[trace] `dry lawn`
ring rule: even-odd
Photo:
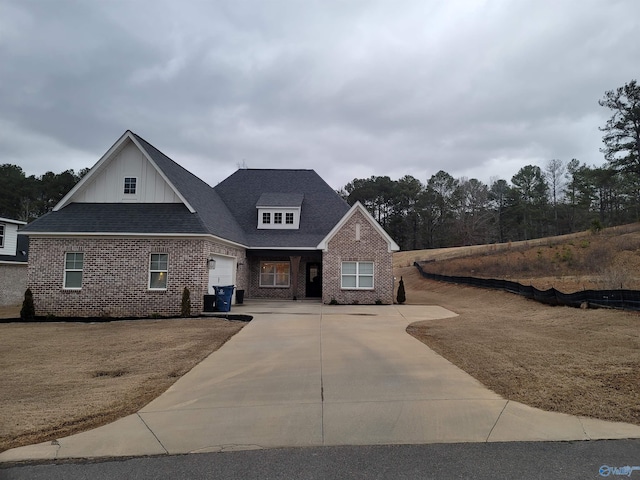
[[[216,350],[244,326],[244,322],[213,318],[142,320],[90,324],[72,323],[14,323],[0,324],[0,406],[0,451],[18,446],[50,440],[100,426],[137,411],[163,392],[179,378],[212,352]]]
[[[640,314],[636,313],[599,309],[582,310],[565,307],[551,307],[508,293],[432,281],[423,279],[414,267],[397,268],[397,274],[403,276],[407,293],[407,304],[437,304],[456,312],[460,316],[450,319],[420,322],[408,327],[409,333],[504,397],[546,410],[632,423],[640,425]]]
[[[409,252],[403,252],[393,259],[397,265],[408,266],[408,261],[429,261],[422,266],[426,272],[447,275],[508,279],[543,290],[553,287],[565,293],[589,289],[625,289],[640,290],[640,223],[608,229],[598,234],[587,232],[565,236],[541,239],[511,244],[489,245]]]

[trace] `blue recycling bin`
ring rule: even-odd
[[[234,288],[233,284],[229,286],[214,286],[216,298],[216,310],[222,312],[229,312],[231,309],[231,302]]]

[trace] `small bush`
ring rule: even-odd
[[[603,228],[603,227],[599,219],[593,219],[591,223],[590,230],[593,234],[598,234]]]
[[[332,298],[329,303],[331,305],[337,305],[339,304],[337,300],[334,298]]]
[[[401,277],[398,288],[397,297],[397,303],[402,304],[406,301],[406,297],[404,284],[402,276]]]
[[[191,315],[191,309],[190,292],[188,288],[184,287],[182,295],[181,306],[181,316],[184,317],[190,317]]]
[[[21,319],[25,321],[33,321],[35,317],[35,310],[33,296],[32,291],[28,288],[27,288],[24,295],[24,299],[20,313]]]

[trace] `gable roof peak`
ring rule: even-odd
[[[317,246],[319,250],[327,251],[329,242],[342,228],[353,215],[358,210],[387,243],[389,252],[398,251],[401,249],[397,244],[377,221],[373,217],[363,205],[357,200],[349,210]]]

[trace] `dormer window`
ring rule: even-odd
[[[129,195],[135,195],[136,193],[137,182],[137,178],[135,177],[125,177],[124,180],[124,194]]]
[[[304,194],[263,193],[259,199],[256,205],[258,212],[258,229],[282,229],[295,230],[299,229],[301,212]]]

